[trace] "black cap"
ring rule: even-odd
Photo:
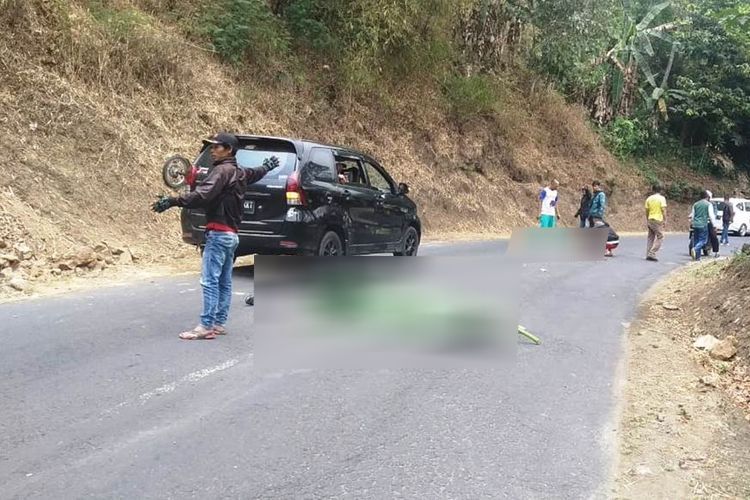
[[[230,147],[234,153],[239,147],[239,143],[237,138],[234,134],[226,133],[219,133],[214,135],[210,138],[203,141],[205,145],[206,144],[219,144]]]

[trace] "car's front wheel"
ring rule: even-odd
[[[320,256],[343,256],[343,245],[338,234],[333,231],[327,231],[323,237],[320,243],[317,255]]]
[[[419,242],[419,235],[416,229],[411,225],[407,230],[404,236],[404,243],[402,249],[393,253],[394,256],[416,256],[418,252]]]
[[[747,234],[747,226],[744,224],[742,224],[738,232],[738,235],[742,237],[745,237]]]

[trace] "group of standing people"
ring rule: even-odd
[[[719,244],[729,245],[728,231],[734,217],[734,211],[730,203],[725,203],[721,223],[722,229],[720,242],[717,236],[718,219],[711,201],[712,195],[710,191],[704,191],[700,200],[693,205],[690,217],[693,236],[691,248],[691,255],[694,260],[699,260],[704,247],[711,242],[717,256]],[[657,184],[652,187],[652,194],[644,201],[645,215],[648,232],[646,248],[646,261],[658,261],[657,255],[662,245],[667,223],[667,201],[661,185]],[[609,226],[603,219],[608,201],[599,181],[593,181],[590,188],[586,185],[581,188],[581,198],[575,216],[579,223],[579,228]],[[560,219],[558,208],[559,196],[559,182],[555,180],[540,191],[541,213],[539,219],[541,228],[554,228]],[[611,250],[608,245],[606,256],[611,256]]]
[[[579,208],[574,216],[579,222],[581,228],[590,227],[595,227],[597,220],[603,221],[607,202],[606,196],[599,181],[593,181],[591,187],[587,186],[582,186],[582,195]],[[543,188],[539,195],[539,199],[541,203],[541,213],[539,219],[540,227],[545,228],[549,228],[556,227],[556,223],[561,219],[558,211],[559,191],[559,181],[553,180],[547,187]]]
[[[588,227],[595,227],[597,221],[604,221],[604,215],[607,203],[607,199],[599,181],[593,181],[591,187],[585,185],[581,188],[582,194],[578,210],[574,215],[579,221],[579,227],[583,228]]]
[[[589,227],[594,228],[607,227],[609,231],[605,252],[605,256],[611,257],[613,249],[617,247],[619,238],[604,220],[607,203],[607,199],[600,182],[595,180],[590,187],[586,185],[582,187],[582,195],[579,207],[574,217],[579,220],[579,227],[584,228]],[[541,228],[554,228],[560,219],[558,210],[559,192],[559,181],[554,180],[541,191],[539,197],[541,204],[541,212],[539,220]]]
[[[693,205],[690,216],[692,234],[691,257],[696,261],[700,260],[704,248],[710,243],[716,257],[718,254],[720,245],[729,245],[728,235],[730,226],[733,222],[735,213],[732,204],[728,202],[729,196],[725,194],[721,221],[717,216],[711,199],[713,194],[707,190],[702,193],[701,199]],[[721,237],[717,236],[719,223],[721,227]]]

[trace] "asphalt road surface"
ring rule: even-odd
[[[520,292],[522,323],[543,338],[542,346],[521,345],[512,373],[499,376],[469,370],[324,372],[308,371],[282,372],[261,376],[253,370],[251,339],[253,309],[243,304],[241,295],[253,287],[250,270],[238,268],[229,336],[212,341],[180,342],[175,334],[194,325],[201,300],[197,277],[170,278],[0,306],[0,499],[33,498],[211,499],[216,498],[426,498],[606,498],[608,473],[615,453],[614,431],[623,353],[623,323],[631,320],[640,294],[665,274],[686,262],[686,236],[669,236],[657,264],[643,260],[644,238],[624,238],[615,258],[589,263],[526,265]],[[477,255],[504,251],[504,242],[423,246],[421,255]],[[732,238],[732,249],[743,241]]]

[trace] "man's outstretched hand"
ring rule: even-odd
[[[164,196],[161,196],[157,201],[152,204],[152,210],[157,213],[161,213],[167,210],[172,207],[177,205],[177,201],[176,198]]]
[[[268,172],[269,171],[279,167],[280,163],[278,157],[274,156],[269,157],[271,158],[267,158],[263,160],[262,166],[266,168]]]

